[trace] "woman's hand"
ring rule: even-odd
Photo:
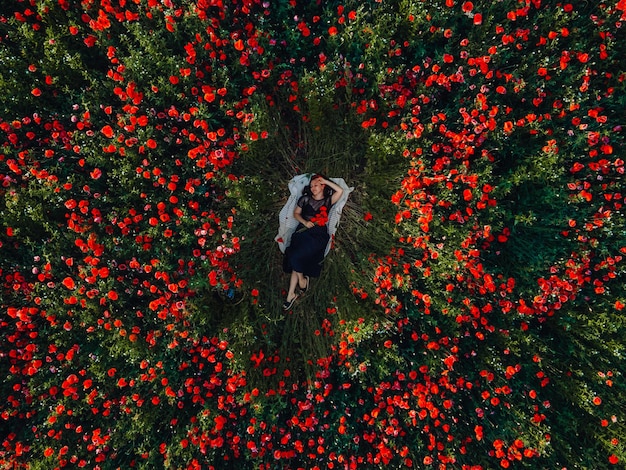
[[[314,224],[316,223],[307,220],[303,218],[301,214],[302,212],[302,208],[298,206],[294,209],[294,218],[300,223],[307,228],[311,228],[316,225]]]
[[[338,185],[332,181],[324,178],[322,178],[323,183],[328,186],[334,191],[332,196],[331,199],[331,203],[334,204],[340,199],[343,193],[343,189]]]

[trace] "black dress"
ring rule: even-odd
[[[329,236],[326,224],[320,225],[316,224],[313,228],[307,228],[302,223],[297,227],[295,232],[292,236],[290,244],[286,249],[283,264],[283,268],[285,272],[290,273],[295,270],[311,277],[319,277],[321,270],[325,252],[329,240]],[[316,200],[307,195],[300,197],[297,203],[302,210],[301,215],[306,221],[316,220],[324,211],[328,213],[332,205],[330,197],[325,198],[321,200]]]

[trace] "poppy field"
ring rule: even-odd
[[[625,467],[626,437],[626,287],[626,1],[485,0],[9,0],[0,10],[0,468],[350,469],[389,468],[462,469],[536,468],[591,469]],[[288,284],[277,243],[278,213],[289,196],[288,181],[300,173],[344,178],[352,190],[321,274],[289,312],[281,309]]]

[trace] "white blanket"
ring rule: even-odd
[[[290,193],[289,199],[279,213],[279,230],[275,239],[279,245],[280,250],[284,253],[286,248],[290,245],[291,237],[299,224],[293,214],[298,200],[302,195],[302,191],[310,182],[311,174],[298,175],[291,179],[288,185]],[[341,197],[332,207],[329,212],[328,231],[330,238],[325,251],[325,257],[331,248],[335,233],[341,217],[342,210],[350,194],[354,188],[348,186],[342,178],[328,178],[343,189],[343,193]]]

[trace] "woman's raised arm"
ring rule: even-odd
[[[343,193],[343,189],[338,185],[332,181],[324,178],[323,183],[327,185],[334,191],[332,196],[331,199],[332,204],[335,204],[341,197]]]

